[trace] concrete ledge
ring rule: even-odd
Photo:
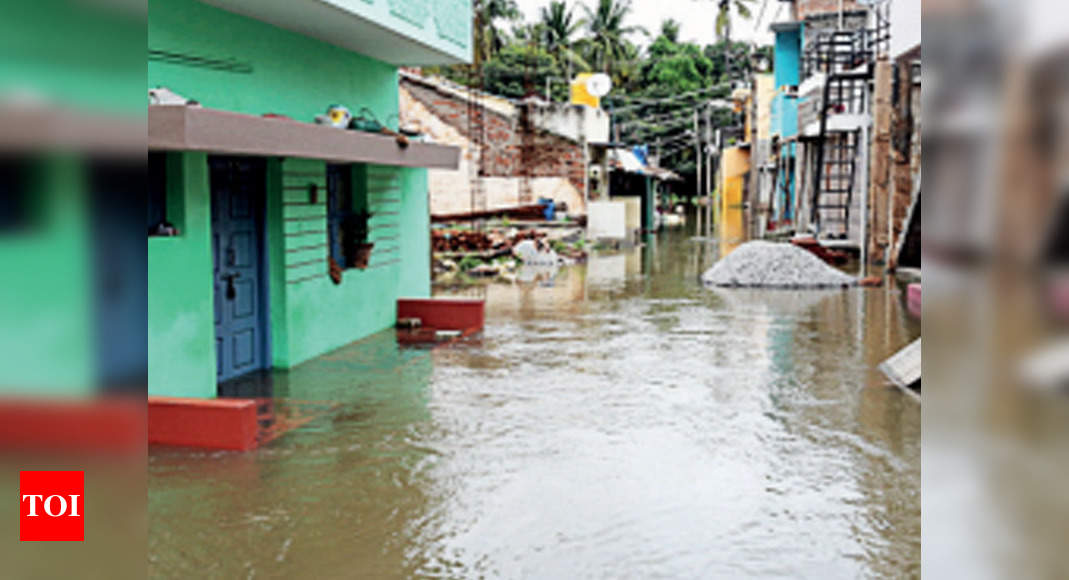
[[[305,158],[341,162],[370,163],[393,166],[456,169],[459,165],[460,148],[413,141],[406,147],[400,147],[393,136],[341,129],[291,120],[267,118],[232,112],[190,106],[150,105],[148,109],[148,150],[202,151],[212,153]]]
[[[397,301],[397,318],[420,318],[423,328],[432,328],[440,330],[454,330],[481,329],[484,324],[484,301],[479,299],[442,298],[426,299],[414,299],[402,298]]]
[[[0,450],[58,453],[144,454],[145,415],[142,400],[132,398],[80,400],[76,399],[27,398],[0,398]]]
[[[397,334],[402,343],[433,342],[437,340],[435,331],[444,330],[460,331],[459,337],[469,336],[483,328],[485,317],[485,301],[478,299],[448,298],[416,299],[401,298],[397,302],[397,319],[416,318],[421,321],[421,327],[413,331]]]
[[[148,443],[156,444],[244,451],[254,449],[258,443],[257,405],[254,399],[204,399],[150,396],[147,403],[148,417]]]

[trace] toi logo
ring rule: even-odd
[[[20,541],[84,541],[84,471],[20,471]]]

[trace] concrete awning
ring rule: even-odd
[[[458,169],[460,148],[412,141],[407,147],[401,147],[392,136],[336,128],[286,119],[270,118],[198,107],[166,105],[149,105],[148,110],[148,149],[159,151],[199,151],[212,153],[272,157],[291,157],[317,159],[342,163],[364,163],[395,166]]]
[[[20,105],[0,102],[0,152],[11,154],[42,153],[58,151],[78,152],[96,155],[113,155],[143,158],[145,143],[145,125],[144,118],[74,110],[43,104]]]
[[[288,30],[397,66],[453,65],[472,62],[472,9],[469,0],[441,0],[434,2],[410,2],[362,0],[202,0],[207,4]]]

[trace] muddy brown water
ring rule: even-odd
[[[921,325],[906,314],[901,288],[809,292],[708,290],[697,279],[716,257],[716,247],[692,242],[682,232],[662,235],[646,248],[592,258],[587,265],[523,274],[517,283],[436,289],[436,294],[485,297],[487,326],[478,338],[438,350],[400,349],[387,331],[284,373],[274,373],[272,388],[281,401],[331,401],[335,406],[316,419],[250,454],[152,448],[149,465],[149,572],[154,577],[469,578],[894,578],[920,576],[920,405],[887,385],[874,366],[919,335]]]

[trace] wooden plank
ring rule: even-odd
[[[917,396],[920,390],[922,371],[922,356],[921,339],[917,338],[914,342],[900,350],[891,357],[879,365],[879,370],[898,387],[910,394]]]

